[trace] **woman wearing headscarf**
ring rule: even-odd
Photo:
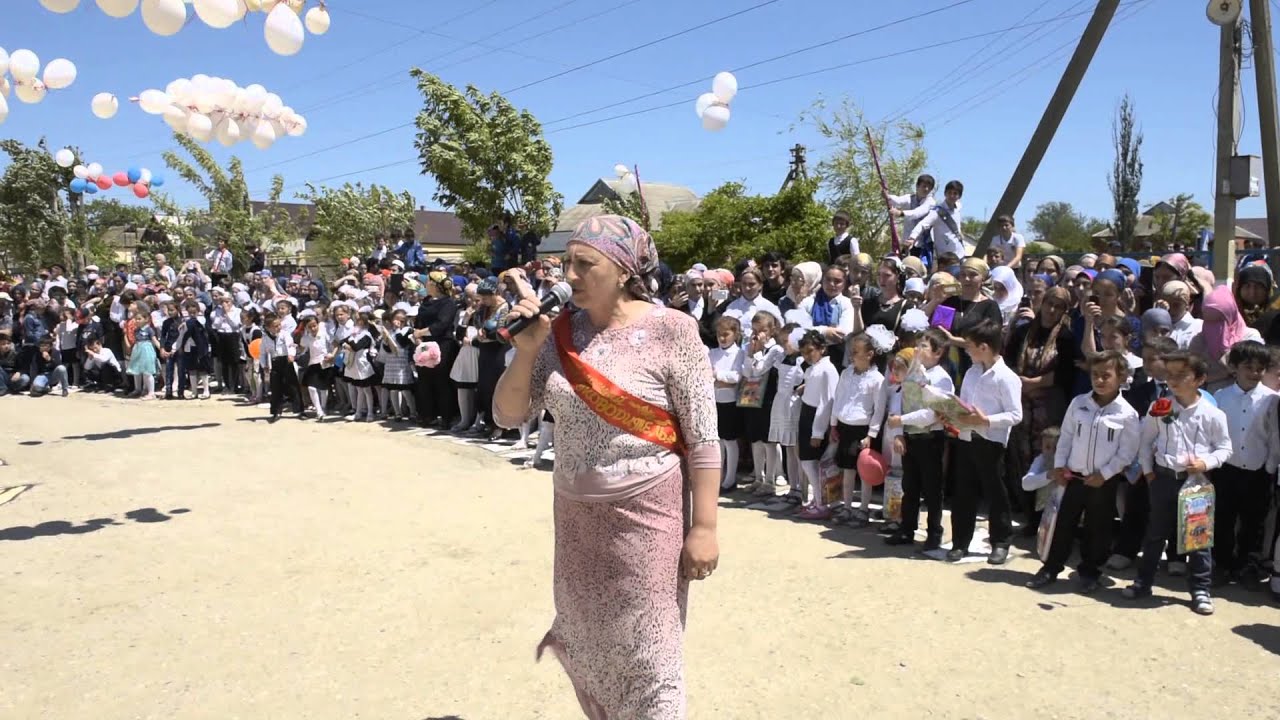
[[[427,298],[422,302],[414,319],[414,339],[418,342],[435,342],[440,349],[440,362],[433,368],[417,366],[414,389],[419,423],[425,427],[449,428],[452,420],[458,414],[457,395],[450,379],[451,370],[459,348],[455,330],[455,323],[458,316],[458,289],[449,275],[439,270],[427,274]]]
[[[1173,321],[1167,309],[1160,307],[1155,307],[1144,312],[1140,320],[1141,328],[1140,340],[1143,346],[1158,337],[1166,337],[1171,334],[1173,327]]]
[[[1276,312],[1272,310],[1271,306],[1276,295],[1274,277],[1270,267],[1263,262],[1255,262],[1245,266],[1236,274],[1233,291],[1237,306],[1246,323],[1260,332],[1268,344],[1280,343],[1280,328],[1276,322]]]
[[[813,329],[821,333],[828,347],[828,354],[838,369],[844,366],[844,339],[854,332],[859,313],[850,298],[845,295],[846,273],[840,266],[831,266],[824,271],[822,284],[817,291],[801,302],[799,309],[810,317]]]
[[[1065,263],[1062,258],[1056,255],[1048,255],[1041,258],[1036,269],[1036,273],[1046,275],[1048,279],[1048,286],[1056,286],[1064,273],[1066,268]]]
[[[905,265],[896,257],[890,256],[883,258],[877,269],[876,281],[879,292],[865,301],[854,323],[854,333],[861,332],[864,328],[880,324],[896,334],[900,331],[902,313],[913,306],[904,299],[902,294],[905,286]]]
[[[1023,287],[1018,281],[1014,272],[1009,266],[999,265],[991,269],[990,276],[994,291],[993,296],[1001,312],[1004,327],[1008,327],[1016,316],[1024,295]]]
[[[783,324],[782,314],[776,305],[763,296],[764,278],[761,271],[754,267],[746,267],[737,277],[739,297],[731,301],[722,314],[727,317],[735,317],[741,324],[743,337],[749,337],[752,331],[751,326],[752,320],[758,312],[765,312],[774,316],[780,326]]]
[[[510,308],[500,291],[500,280],[496,277],[489,277],[479,283],[477,291],[480,306],[475,317],[478,327],[478,333],[474,341],[478,349],[477,409],[480,417],[484,417],[486,421],[483,429],[492,441],[501,437],[501,427],[496,423],[493,408],[496,387],[505,367],[505,349],[497,330],[504,324]]]
[[[972,360],[964,350],[963,334],[969,329],[984,321],[988,321],[999,326],[1003,324],[1001,311],[997,303],[982,292],[983,286],[989,275],[989,268],[986,261],[972,256],[962,261],[957,279],[960,287],[959,294],[945,299],[940,303],[929,303],[924,310],[932,320],[937,306],[943,306],[955,311],[949,328],[945,328],[953,338],[950,357],[957,379],[962,379],[972,364]]]
[[[1201,332],[1202,320],[1194,316],[1190,311],[1193,295],[1193,291],[1188,283],[1180,280],[1171,280],[1162,286],[1156,307],[1163,307],[1168,311],[1172,321],[1172,327],[1169,335],[1181,349],[1187,349],[1193,338]]]
[[[716,527],[720,458],[711,367],[694,322],[685,315],[652,305],[648,281],[657,263],[657,250],[647,232],[629,218],[606,214],[583,222],[568,240],[566,275],[577,311],[563,313],[553,322],[538,316],[538,305],[523,282],[514,315],[538,319],[514,338],[516,356],[498,384],[494,410],[500,424],[512,428],[546,408],[557,418],[554,515],[555,533],[554,592],[557,616],[537,651],[552,650],[568,673],[585,716],[592,718],[681,718],[686,716],[682,649],[688,581],[710,577],[718,562]]]
[[[1022,382],[1023,422],[1014,427],[1010,438],[1008,476],[1021,478],[1040,447],[1040,435],[1046,428],[1060,425],[1072,395],[1076,372],[1075,362],[1079,348],[1070,328],[1069,311],[1071,304],[1070,292],[1064,287],[1048,288],[1038,311],[1024,308],[1017,312],[1019,319],[1027,321],[1016,324],[1005,345],[1004,358],[1007,366],[1019,376]]]
[[[1204,300],[1201,332],[1191,339],[1188,349],[1191,353],[1206,357],[1209,366],[1204,386],[1205,391],[1214,392],[1232,383],[1231,369],[1225,363],[1226,355],[1235,343],[1248,340],[1262,343],[1262,336],[1257,330],[1248,326],[1237,309],[1232,289],[1224,285],[1212,290]]]
[[[806,261],[795,265],[791,271],[789,283],[785,294],[778,303],[779,310],[785,316],[789,312],[798,308],[802,302],[816,292],[822,280],[822,267],[818,262]]]
[[[1191,265],[1186,256],[1180,253],[1171,253],[1161,257],[1152,270],[1152,297],[1160,297],[1163,286],[1168,282],[1175,280],[1187,280],[1191,270]]]

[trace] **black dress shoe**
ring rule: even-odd
[[[1042,568],[1029,580],[1024,585],[1031,589],[1041,589],[1057,581],[1056,575],[1052,574]]]
[[[926,539],[922,549],[923,552],[929,552],[935,550],[940,549],[941,545],[941,540],[938,538],[931,538]]]
[[[1004,565],[1008,560],[1009,551],[1007,547],[996,547],[990,552],[988,559],[988,564],[993,565]]]
[[[895,546],[902,546],[914,544],[914,536],[903,533],[896,533],[885,537],[884,541],[886,545]]]
[[[1079,588],[1078,593],[1086,595],[1090,595],[1097,591],[1100,587],[1099,577],[1081,577],[1079,580]]]
[[[967,551],[961,548],[952,548],[946,552],[946,560],[950,562],[958,562],[966,557]]]

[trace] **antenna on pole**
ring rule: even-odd
[[[792,158],[789,172],[780,190],[785,190],[795,183],[801,180],[808,180],[806,164],[806,147],[797,143],[790,151]]]

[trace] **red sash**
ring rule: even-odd
[[[589,408],[609,424],[634,436],[665,448],[681,457],[686,453],[675,417],[669,412],[635,396],[618,386],[582,360],[572,342],[571,313],[563,312],[553,323],[553,334],[563,373],[578,396]]]

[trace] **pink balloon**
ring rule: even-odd
[[[116,186],[125,187],[131,185],[126,172],[116,172],[112,178]]]
[[[857,460],[857,470],[860,478],[866,481],[872,486],[879,486],[883,484],[888,467],[885,458],[879,453],[869,448],[861,451]]]
[[[133,193],[139,198],[147,198],[150,193],[149,186],[140,182],[133,185]]]
[[[112,186],[112,179],[104,175],[102,175],[95,181],[100,190],[109,190]]]

